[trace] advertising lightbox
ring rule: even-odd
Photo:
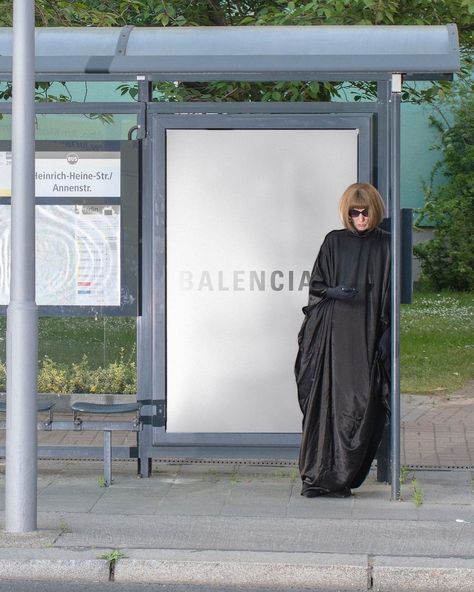
[[[303,317],[301,310],[307,301],[309,278],[314,261],[326,233],[341,226],[338,214],[338,200],[345,188],[358,179],[358,131],[354,129],[168,129],[166,133],[166,304],[167,432],[244,433],[293,433],[301,430],[301,414],[298,406],[293,368],[297,350],[297,336]]]

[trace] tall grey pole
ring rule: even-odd
[[[391,107],[391,80],[377,81],[377,99],[379,107],[379,112],[377,118],[377,174],[376,179],[377,187],[382,196],[386,196],[386,202],[387,216],[390,216],[389,210],[390,206],[390,194],[389,194],[391,183],[390,177],[391,171],[390,162],[390,154],[391,150],[390,139]],[[390,470],[391,465],[390,456],[390,448],[391,420],[390,419],[384,431],[377,455],[377,480],[380,482],[390,482]]]
[[[392,74],[392,81],[391,95],[390,172],[391,197],[390,202],[390,214],[392,223],[391,232],[391,336],[391,367],[392,371],[391,384],[391,500],[398,500],[400,496],[400,306],[401,284],[401,227],[400,204],[400,112],[402,81],[402,74]]]
[[[13,95],[12,118],[12,184],[11,217],[11,264],[10,301],[7,311],[7,410],[5,512],[6,531],[18,533],[33,531],[37,528],[37,355],[37,307],[35,301],[35,228],[34,137],[35,95],[34,0],[13,0]]]

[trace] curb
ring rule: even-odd
[[[472,592],[474,588],[474,563],[473,558],[438,558],[418,557],[414,558],[404,557],[380,557],[375,559],[372,574],[374,592],[397,592],[401,591],[420,592],[434,591],[439,592]]]
[[[87,582],[104,582],[109,581],[109,562],[104,560],[96,559],[81,560],[71,559],[41,559],[7,560],[0,559],[0,581],[7,580],[62,581]]]
[[[218,586],[222,585],[248,587],[260,586],[278,589],[305,588],[343,591],[410,592],[472,592],[474,588],[474,565],[472,559],[452,559],[393,557],[369,557],[361,555],[285,554],[243,553],[240,562],[237,557],[225,557],[225,553],[216,554],[215,559],[176,560],[163,558],[137,559],[124,558],[115,564],[114,581],[122,583],[145,583]]]
[[[144,583],[219,586],[255,587],[258,582],[258,587],[281,588],[288,589],[305,587],[343,590],[351,591],[368,590],[368,568],[367,557],[363,555],[331,555],[311,553],[230,552],[204,551],[200,552],[186,551],[150,552],[143,554],[136,550],[125,553],[129,556],[116,563],[114,571],[114,581],[121,583]]]
[[[398,567],[375,567],[373,573],[373,590],[377,592],[399,592],[403,591],[412,592],[472,592],[474,589],[474,569],[438,568],[420,568],[412,567],[408,568]]]
[[[282,588],[286,589],[306,587],[332,589],[335,585],[337,590],[357,591],[367,589],[367,569],[351,565],[343,566],[322,566],[254,563],[200,562],[189,562],[149,560],[122,560],[115,566],[114,581],[120,583],[143,583],[220,586],[254,587],[257,582],[259,587]]]
[[[110,562],[96,558],[99,550],[36,549],[33,558],[31,549],[0,549],[0,580],[73,581],[191,585],[255,587],[270,587],[274,589],[319,588],[342,591],[411,592],[471,592],[474,588],[474,566],[472,558],[390,557],[369,557],[365,555],[344,555],[313,553],[242,552],[144,549],[123,549],[124,557]]]

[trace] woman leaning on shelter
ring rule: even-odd
[[[389,346],[390,340],[389,318],[390,310],[390,235],[377,227],[383,220],[384,203],[377,189],[368,183],[354,183],[347,188],[340,199],[339,210],[345,229],[331,231],[325,238],[313,268],[310,283],[308,305],[303,308],[305,318],[298,336],[299,348],[295,368],[299,402],[303,415],[303,430],[299,461],[303,496],[310,497],[324,496],[349,497],[352,489],[359,487],[367,476],[382,436],[388,413],[390,366]]]

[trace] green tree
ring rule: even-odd
[[[55,0],[36,0],[36,20],[38,26],[121,26],[129,23],[138,26],[194,26],[279,25],[365,24],[369,25],[392,24],[444,24],[454,21],[458,25],[462,45],[472,47],[474,0],[300,0],[296,1],[280,0],[244,0],[240,1],[218,0]],[[12,0],[0,0],[0,26],[11,26],[11,16]]]
[[[321,25],[444,24],[454,21],[458,26],[466,73],[471,67],[470,55],[474,46],[474,0],[244,0],[240,1],[220,0],[100,0],[36,0],[36,21],[38,26],[121,26],[128,24],[139,26],[218,26]],[[269,100],[301,101],[328,100],[335,96],[344,95],[347,84],[335,82],[302,82],[248,83],[221,82],[213,83],[181,83],[177,86],[166,84],[158,85],[158,95],[161,100],[222,100],[226,101]],[[444,83],[417,88],[412,85],[406,89],[404,99],[418,102],[429,101],[445,93],[448,86]],[[11,26],[12,0],[0,0],[0,26]],[[374,84],[360,83],[357,98],[374,98]],[[135,86],[123,85],[120,90],[133,96],[136,92]],[[67,89],[61,98],[67,100]]]
[[[443,158],[436,166],[429,184],[425,192],[425,204],[420,213],[418,223],[425,222],[434,225],[434,238],[415,247],[415,254],[420,258],[423,274],[432,286],[438,289],[448,288],[462,291],[474,290],[474,95],[464,87],[460,92],[455,94],[450,102],[454,121],[450,126],[447,118],[432,120],[440,134],[440,147]],[[433,189],[433,176],[439,172],[445,175],[446,183]]]

